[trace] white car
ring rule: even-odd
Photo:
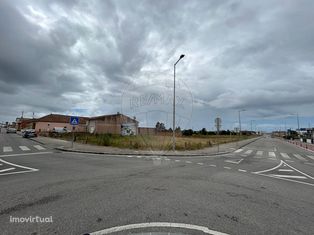
[[[6,133],[17,133],[17,132],[16,128],[7,128]]]

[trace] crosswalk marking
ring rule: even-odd
[[[23,151],[29,151],[30,149],[26,146],[19,146],[19,148]]]
[[[308,155],[306,156],[308,157],[313,160],[314,160],[314,156]]]
[[[293,154],[296,158],[302,161],[307,161],[307,160],[298,154]]]
[[[269,157],[276,157],[276,156],[275,152],[269,152]]]
[[[248,150],[244,153],[246,154],[250,154],[254,151],[252,150]]]
[[[12,147],[8,146],[4,146],[3,148],[3,152],[9,152],[13,151]]]
[[[264,155],[263,154],[263,151],[257,151],[257,153],[256,154],[260,156]]]
[[[290,159],[289,155],[286,153],[280,153],[282,157],[286,159]]]
[[[244,149],[239,149],[233,152],[237,153],[244,151],[242,150]]]
[[[33,147],[37,149],[38,150],[45,150],[45,148],[40,145],[34,145]]]

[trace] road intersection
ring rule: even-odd
[[[9,135],[1,133],[1,150],[11,147],[12,151],[0,151],[0,182],[2,202],[0,208],[0,223],[3,234],[79,234],[90,233],[114,227],[142,223],[150,225],[157,223],[169,224],[173,223],[186,224],[181,227],[190,228],[196,225],[208,228],[214,234],[221,232],[228,234],[311,234],[314,230],[313,219],[314,165],[313,153],[298,148],[282,140],[264,137],[243,147],[221,155],[196,156],[126,155],[107,155],[65,152],[60,151],[14,134]],[[31,216],[52,216],[55,221],[51,224],[9,224],[9,216]],[[205,234],[191,229],[188,234]],[[155,226],[154,231],[160,231],[163,229]],[[142,228],[138,231],[147,232],[146,228]]]

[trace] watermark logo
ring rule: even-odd
[[[173,118],[173,104],[174,100],[173,85],[173,81],[169,80],[165,82],[161,81],[153,83],[146,82],[146,84],[130,85],[124,92],[122,96],[121,109],[121,113],[137,120],[138,121],[138,125],[137,141],[134,142],[134,148],[145,150],[151,150],[170,151],[172,144]],[[181,81],[177,81],[176,85],[175,106],[175,122],[176,136],[181,137],[181,131],[190,125],[193,109],[193,97],[191,91],[185,83]]]
[[[52,216],[46,217],[36,216],[20,217],[16,217],[10,216],[9,221],[11,223],[53,223],[53,219]]]

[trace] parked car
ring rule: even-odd
[[[26,129],[28,130],[24,130],[22,134],[23,139],[24,138],[28,138],[37,137],[37,135],[35,131],[36,130],[30,129]]]
[[[16,128],[7,128],[6,133],[16,133],[17,132]]]
[[[60,133],[58,134],[67,133],[71,131],[68,131],[66,127],[54,127],[52,131],[54,133]]]

